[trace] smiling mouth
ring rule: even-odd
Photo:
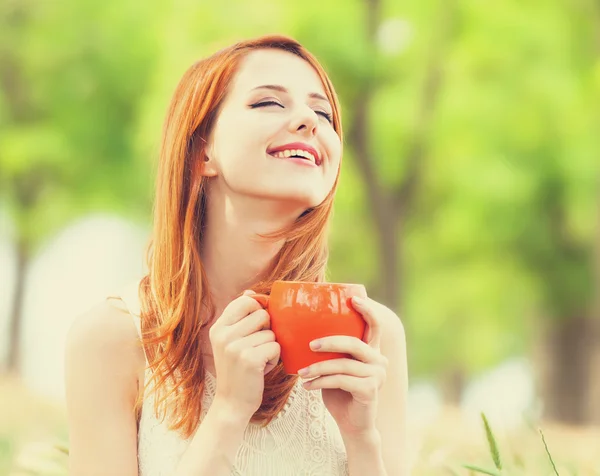
[[[290,150],[286,150],[273,153],[269,154],[273,157],[282,159],[293,158],[303,159],[316,165],[320,165],[313,154],[307,151],[303,150],[297,150],[294,149]]]

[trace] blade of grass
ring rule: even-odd
[[[55,443],[54,445],[55,449],[68,456],[69,454],[69,449],[67,445],[62,443]]]
[[[495,465],[496,469],[501,470],[502,468],[502,463],[501,461],[497,443],[485,414],[482,411],[481,416],[483,421],[487,439],[490,450],[491,455]]]
[[[453,476],[460,476],[460,475],[457,470],[456,470],[450,466],[447,465],[446,468]]]
[[[491,476],[501,476],[500,473],[496,472],[492,470],[489,470],[472,465],[464,464],[463,463],[463,467],[472,471],[474,471],[481,474],[485,474]]]
[[[556,476],[560,476],[557,470],[556,466],[554,462],[551,454],[549,451],[544,435],[541,429],[539,429],[544,446],[549,459],[551,463]]]

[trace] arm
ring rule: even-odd
[[[138,476],[137,454],[137,424],[133,409],[140,388],[138,376],[143,375],[145,361],[142,349],[138,345],[138,335],[130,315],[104,302],[76,320],[68,333],[66,351],[66,390],[69,432],[69,473],[81,476],[111,475],[118,476]],[[248,422],[216,398],[181,459],[174,476],[228,475]]]
[[[131,318],[127,313],[112,306],[108,302],[104,302],[78,318],[69,330],[65,352],[65,377],[67,410],[69,433],[69,474],[84,476],[106,475],[133,476],[138,474],[136,421],[133,409],[138,390],[138,372],[144,365],[143,351],[136,346],[137,332]]]
[[[382,446],[381,437],[378,431],[373,431],[372,433],[365,435],[351,437],[343,435],[343,439],[346,449],[348,461],[349,476],[368,474],[374,476],[388,476],[382,455]],[[395,473],[388,473],[392,475]]]
[[[406,422],[406,410],[408,378],[405,331],[399,318],[391,310],[386,312],[382,312],[383,320],[382,324],[381,353],[388,359],[387,378],[379,393],[376,426],[380,436],[383,459],[389,476],[407,476],[409,473],[407,447]]]
[[[377,409],[376,430],[368,434],[355,436],[343,435],[348,458],[349,472],[350,476],[368,474],[380,476],[405,476],[409,474],[407,458],[406,439],[406,392],[408,385],[405,332],[400,319],[390,311],[379,313],[385,318],[381,324],[383,330],[380,343],[381,353],[388,359],[387,378],[380,391]]]
[[[201,476],[205,475],[216,476],[230,476],[237,451],[242,442],[244,431],[248,423],[245,419],[239,418],[234,411],[215,399],[177,467],[176,476]]]

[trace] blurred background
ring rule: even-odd
[[[490,2],[479,0],[306,0],[302,2],[235,1],[79,0],[0,0],[0,475],[66,475],[67,434],[64,405],[63,352],[66,331],[77,316],[145,273],[144,250],[149,237],[154,175],[164,111],[177,82],[190,63],[240,39],[274,32],[293,36],[315,54],[328,70],[342,102],[345,136],[345,156],[331,239],[330,281],[364,282],[372,296],[399,312],[408,333],[410,380],[410,455],[415,475],[476,474],[462,465],[472,463],[496,475],[479,414],[485,412],[495,433],[505,474],[557,474],[600,475],[600,464],[593,453],[600,448],[600,3],[596,0],[543,0]]]

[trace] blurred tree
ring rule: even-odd
[[[565,68],[554,78],[560,78],[570,89],[544,97],[546,118],[539,118],[547,132],[545,139],[537,148],[544,163],[540,164],[538,188],[528,211],[536,218],[514,244],[523,260],[539,278],[542,300],[540,310],[544,318],[541,323],[541,387],[548,417],[572,423],[598,422],[597,395],[593,385],[600,374],[600,366],[594,366],[595,347],[599,344],[597,293],[600,288],[597,259],[600,233],[597,220],[600,168],[598,157],[598,133],[600,121],[597,110],[598,100],[598,65],[600,61],[600,5],[596,2],[561,3],[555,11],[566,19],[560,37],[567,47],[558,55],[554,54],[554,64]]]
[[[590,60],[590,9],[583,13],[573,3],[559,2],[524,4],[511,2],[493,6],[464,1],[460,24],[460,35],[452,49],[450,87],[452,94],[444,99],[433,138],[431,167],[425,181],[430,191],[429,206],[437,210],[435,216],[420,208],[420,222],[430,222],[432,235],[419,234],[428,255],[415,270],[429,280],[432,273],[455,266],[447,282],[450,295],[435,291],[436,305],[431,305],[437,328],[445,321],[458,322],[453,299],[464,305],[459,331],[473,336],[467,343],[462,336],[445,333],[443,337],[461,350],[446,354],[451,360],[459,359],[472,369],[489,360],[483,355],[499,357],[527,351],[526,343],[537,340],[543,350],[537,366],[547,416],[569,422],[590,421],[588,411],[591,313],[594,282],[592,277],[593,219],[597,193],[597,121],[590,78],[597,60]],[[469,273],[472,279],[491,291],[476,296],[460,293],[460,271],[473,261],[494,264],[493,273]],[[513,276],[503,282],[489,278],[508,272]],[[497,326],[493,334],[485,333],[485,327]],[[483,346],[488,349],[484,355],[477,351]],[[523,18],[536,18],[534,25]]]
[[[453,3],[448,1],[440,2],[437,28],[433,28],[434,36],[428,48],[428,56],[425,62],[420,92],[417,96],[416,117],[406,145],[398,156],[391,159],[401,163],[401,178],[386,179],[386,160],[380,160],[381,155],[373,145],[379,138],[372,123],[374,98],[385,83],[397,79],[382,73],[376,62],[379,57],[377,35],[381,27],[381,0],[365,0],[366,12],[364,16],[367,41],[367,53],[373,68],[372,73],[363,77],[356,87],[357,94],[349,100],[352,108],[352,121],[349,128],[348,139],[369,199],[369,207],[378,239],[380,279],[378,283],[384,302],[394,309],[399,310],[403,303],[403,276],[405,271],[402,245],[410,214],[414,212],[414,202],[420,183],[429,141],[429,131],[443,81],[443,61],[446,45],[450,38]],[[394,130],[386,129],[383,133],[394,134]]]
[[[352,117],[348,135],[348,142],[350,146],[366,191],[372,221],[377,236],[379,260],[379,280],[377,284],[384,303],[397,310],[405,309],[406,248],[404,244],[412,226],[411,220],[419,211],[416,201],[422,190],[422,175],[427,163],[431,141],[431,131],[438,103],[444,84],[445,58],[452,40],[456,4],[452,1],[434,2],[432,27],[426,37],[423,56],[413,73],[420,83],[416,88],[415,99],[412,108],[416,113],[407,133],[400,135],[391,127],[383,129],[377,127],[374,120],[376,108],[374,100],[379,96],[383,96],[389,101],[391,95],[385,84],[399,80],[376,63],[381,55],[382,42],[391,41],[385,37],[381,15],[382,6],[380,0],[366,0],[365,24],[367,40],[367,50],[373,70],[371,74],[364,77],[356,89],[358,93],[351,99]],[[458,360],[441,371],[442,390],[446,401],[458,404],[466,379],[464,367]],[[384,150],[373,145],[388,142],[382,135],[390,135],[396,140],[404,139],[405,143],[399,148]],[[409,314],[401,313],[406,326]],[[390,160],[396,162],[395,167],[389,165]],[[395,169],[398,173],[391,175]]]
[[[466,377],[516,353],[528,352],[528,344],[544,335],[545,367],[551,369],[542,387],[549,417],[581,422],[590,390],[588,376],[592,267],[591,206],[595,201],[597,126],[588,77],[597,62],[585,54],[589,46],[590,2],[506,3],[493,6],[466,0],[455,5],[433,2],[405,4],[402,16],[420,39],[400,61],[406,65],[400,75],[392,61],[383,62],[375,46],[382,39],[375,34],[380,2],[364,2],[366,14],[349,5],[343,18],[337,18],[334,47],[311,39],[328,64],[346,106],[348,154],[358,166],[347,175],[337,202],[353,208],[340,211],[333,241],[343,245],[340,252],[332,251],[332,266],[359,277],[367,274],[379,289],[377,294],[389,305],[400,304],[410,334],[413,370],[439,374],[449,400],[460,399],[460,388]],[[371,214],[375,239],[371,238],[379,256],[375,272],[364,247],[366,231],[356,226],[356,213]],[[406,119],[413,103],[405,97],[420,98],[422,122]],[[425,32],[434,30],[440,39],[420,49]],[[356,17],[370,25],[366,40]],[[587,5],[580,18],[574,19],[572,10]],[[308,42],[318,27],[311,19],[314,29],[302,36]],[[360,237],[361,246],[350,247],[351,237]],[[366,193],[350,190],[363,182]],[[388,25],[394,12],[385,4]],[[445,28],[430,28],[436,17]],[[533,25],[523,18],[539,19]]]
[[[119,2],[119,9],[109,9],[106,2],[100,5],[92,1],[55,5],[35,0],[23,1],[10,0],[0,3],[0,102],[2,106],[0,116],[0,199],[14,221],[17,260],[16,285],[11,312],[6,370],[18,373],[23,294],[28,266],[35,252],[45,239],[72,219],[92,210],[117,210],[126,215],[134,216],[149,208],[148,166],[135,158],[131,148],[131,131],[135,125],[138,104],[150,75],[152,63],[152,37],[144,28],[132,29],[131,25],[140,19],[134,3]]]

